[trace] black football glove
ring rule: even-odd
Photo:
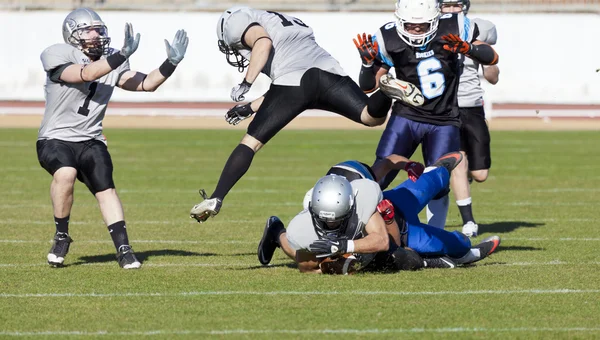
[[[236,125],[243,120],[248,118],[252,116],[255,112],[251,109],[251,102],[246,104],[239,104],[230,109],[226,114],[225,118],[228,123],[232,125]]]
[[[345,254],[347,251],[348,242],[346,239],[330,237],[326,237],[328,238],[318,240],[313,242],[309,247],[310,252],[315,253],[317,258],[323,258],[335,255]]]

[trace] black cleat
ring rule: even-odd
[[[279,241],[279,237],[285,230],[284,224],[282,222],[277,216],[271,216],[267,221],[266,225],[264,229],[263,235],[258,246],[257,254],[259,262],[263,265],[268,265],[270,262],[276,249],[280,247]]]
[[[474,248],[479,248],[480,252],[480,260],[487,257],[496,251],[501,242],[501,241],[500,237],[495,235],[496,236],[492,236],[485,239]]]
[[[436,161],[432,166],[439,167],[445,167],[448,171],[450,174],[454,168],[462,161],[463,157],[461,152],[452,152],[443,155],[439,158]]]
[[[451,269],[456,267],[457,265],[453,260],[446,256],[442,256],[444,257],[432,258],[428,258],[424,259],[426,269],[427,268],[440,268]]]
[[[49,264],[54,267],[61,267],[64,262],[64,258],[68,253],[71,241],[73,242],[72,238],[66,233],[56,233],[54,237],[53,244],[47,256],[47,260]]]
[[[119,251],[116,256],[119,264],[123,269],[138,269],[141,267],[141,263],[136,257],[132,249],[129,245],[124,245],[119,247]]]

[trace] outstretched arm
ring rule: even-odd
[[[77,64],[63,65],[54,69],[49,72],[51,80],[60,81],[68,83],[80,83],[94,81],[109,73],[127,61],[127,60],[138,48],[140,37],[139,32],[135,37],[131,23],[125,24],[125,39],[123,48],[117,53],[111,55],[104,59],[98,60],[88,64]]]
[[[142,91],[153,92],[173,74],[178,64],[184,58],[189,41],[189,39],[185,30],[178,30],[171,46],[166,39],[165,44],[168,58],[163,63],[160,67],[147,74],[135,71],[127,71],[120,78],[118,86],[129,91]]]
[[[466,55],[476,60],[483,65],[493,65],[497,64],[499,58],[498,55],[492,47],[488,44],[479,40],[475,40],[471,43],[464,41],[456,34],[449,34],[442,37],[442,39],[446,42],[443,46],[443,48],[453,53],[458,53]]]

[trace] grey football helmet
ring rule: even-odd
[[[93,60],[97,60],[103,55],[107,55],[111,39],[108,36],[108,31],[105,24],[96,12],[89,8],[78,8],[67,15],[62,26],[63,37],[65,42],[79,49],[85,54]],[[98,33],[91,38],[88,37],[91,31]]]
[[[444,4],[457,4],[462,5],[462,11],[464,15],[467,15],[470,8],[470,0],[439,0],[440,8],[443,7]]]
[[[218,45],[219,49],[226,57],[227,62],[232,66],[237,67],[239,72],[243,72],[245,68],[249,65],[249,61],[244,57],[236,50],[228,45],[225,41],[225,24],[231,15],[239,10],[245,8],[249,8],[246,6],[235,6],[230,8],[223,12],[217,23],[217,27],[216,31],[218,40]],[[235,57],[235,60],[232,60],[232,57]]]
[[[355,197],[350,183],[344,176],[332,175],[325,176],[318,180],[314,187],[308,209],[312,217],[313,224],[316,232],[321,238],[326,235],[335,234],[340,235],[344,233],[348,225],[350,219],[356,210]]]

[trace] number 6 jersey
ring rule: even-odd
[[[60,75],[65,68],[73,64],[90,64],[90,59],[78,49],[68,44],[57,44],[49,47],[43,51],[40,58],[47,75],[45,86],[45,97],[46,101],[44,115],[38,135],[38,139],[56,139],[73,142],[83,141],[93,139],[102,139],[102,122],[109,101],[122,73],[129,70],[129,62],[127,61],[106,75],[92,82],[76,83],[67,83],[60,80]],[[109,54],[119,52],[111,48]]]
[[[268,60],[262,72],[270,77],[275,85],[281,85],[298,86],[302,76],[307,70],[314,67],[325,71],[343,76],[346,75],[336,59],[316,43],[313,30],[297,18],[275,12],[259,10],[250,8],[241,8],[233,13],[228,18],[219,24],[222,31],[224,40],[227,45],[236,50],[244,57],[250,61],[251,49],[244,43],[243,38],[247,30],[254,25],[261,25],[271,38],[273,47]]]
[[[450,52],[443,49],[444,41],[441,36],[453,33],[463,37],[464,25],[464,16],[460,14],[445,14],[440,17],[437,31],[429,43],[422,47],[412,47],[402,40],[397,31],[395,22],[391,22],[381,27],[377,32],[375,38],[379,45],[379,57],[383,63],[385,68],[395,67],[396,78],[410,82],[419,87],[425,99],[424,104],[420,107],[414,107],[396,101],[392,109],[394,114],[419,122],[441,125],[460,125],[458,117],[457,102],[457,93],[462,63],[459,59],[459,55]]]

